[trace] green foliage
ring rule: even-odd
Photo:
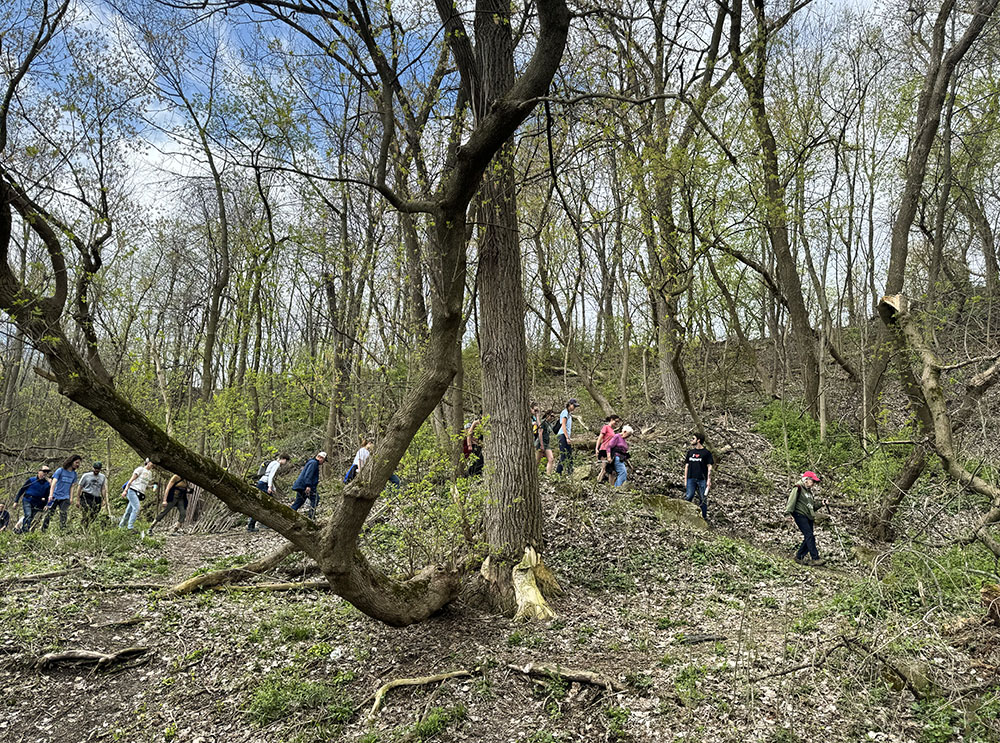
[[[681,701],[685,706],[694,707],[706,697],[700,688],[701,682],[707,674],[707,669],[704,665],[692,664],[681,669],[675,678],[674,683],[676,692]]]
[[[250,720],[262,725],[284,718],[300,710],[324,708],[325,718],[341,722],[346,721],[353,715],[353,703],[341,686],[344,680],[336,676],[333,683],[308,681],[292,670],[286,669],[268,674],[256,684],[251,693],[246,713]]]
[[[921,728],[918,743],[947,743],[956,739],[960,730],[960,716],[958,712],[951,704],[944,700],[931,698],[915,701],[913,709]]]
[[[626,708],[612,705],[605,708],[605,716],[608,723],[608,735],[610,740],[620,741],[625,740],[627,736],[626,727],[631,712]]]
[[[828,422],[825,441],[820,440],[820,423],[796,406],[784,401],[774,401],[754,411],[755,430],[767,438],[774,448],[778,462],[789,469],[800,472],[806,469],[831,469],[861,457],[860,446],[849,430],[835,422]]]

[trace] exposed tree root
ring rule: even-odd
[[[542,572],[542,583],[554,583],[558,589],[558,584],[552,574],[543,564],[534,549],[527,546],[521,561],[512,570],[512,579],[517,609],[514,617],[515,621],[527,619],[546,620],[557,617],[555,611],[550,608],[540,590],[537,579]],[[540,571],[540,567],[545,570]]]
[[[195,576],[169,588],[169,593],[179,596],[223,585],[238,580],[247,579],[271,571],[286,558],[299,550],[296,546],[289,542],[284,544],[278,549],[252,562],[242,566],[215,571]]]
[[[41,670],[58,665],[70,665],[74,666],[91,665],[98,669],[104,668],[142,656],[148,652],[148,647],[134,647],[121,650],[112,654],[107,654],[94,651],[76,650],[49,653],[39,658],[36,662],[36,668]]]
[[[469,677],[473,674],[465,669],[423,677],[405,678],[393,680],[383,685],[377,690],[372,707],[367,719],[368,723],[372,724],[382,706],[386,694],[393,688],[404,686],[415,686],[436,683],[453,678]]]
[[[602,687],[610,691],[619,691],[624,688],[617,682],[607,677],[591,671],[566,668],[551,664],[543,663],[530,663],[524,666],[508,665],[510,669],[533,677],[548,678],[560,678],[566,681],[584,683]]]

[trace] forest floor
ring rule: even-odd
[[[545,481],[546,557],[566,591],[551,602],[559,617],[547,623],[516,623],[457,603],[425,623],[401,629],[385,627],[325,591],[257,592],[232,588],[178,598],[165,597],[149,584],[169,585],[202,570],[238,564],[279,545],[280,537],[269,531],[141,536],[113,531],[0,537],[0,740],[21,743],[104,741],[234,743],[257,741],[687,741],[1000,741],[1000,633],[981,620],[977,585],[997,572],[965,551],[944,547],[919,560],[901,547],[869,544],[851,508],[837,508],[819,529],[818,542],[829,567],[804,567],[791,560],[799,538],[793,524],[783,517],[785,482],[769,465],[769,446],[748,424],[727,421],[731,465],[716,470],[708,530],[664,519],[649,506],[651,496],[679,497],[677,467],[685,442],[665,434],[639,438],[631,486],[617,491],[593,481]],[[52,651],[86,650],[110,653],[133,647],[149,648],[145,654],[101,670],[61,665],[39,667],[38,658]],[[374,693],[387,681],[466,670],[467,676],[389,691],[380,712],[369,720]],[[608,680],[611,688],[568,679],[572,671],[590,671]],[[559,673],[535,678],[523,670],[531,663],[558,666]],[[75,572],[29,584],[22,577],[62,568]]]

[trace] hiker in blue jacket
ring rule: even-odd
[[[316,509],[318,505],[318,494],[317,490],[319,479],[319,467],[325,461],[327,456],[326,452],[321,451],[313,458],[306,462],[291,489],[297,494],[292,509],[297,511],[308,499],[310,504],[308,515],[310,519],[314,519]]]
[[[38,471],[36,476],[28,479],[16,494],[14,505],[18,500],[22,500],[23,510],[23,520],[20,529],[21,533],[27,533],[31,528],[34,515],[43,511],[48,498],[51,485],[49,478],[51,470],[47,465],[43,465]]]

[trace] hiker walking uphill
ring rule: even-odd
[[[60,512],[60,529],[65,529],[67,522],[71,498],[78,475],[76,471],[82,461],[82,456],[72,454],[52,476],[49,497],[45,510],[45,514],[41,529],[47,530],[53,510],[58,508]]]
[[[288,463],[291,458],[290,454],[282,453],[274,460],[267,464],[261,477],[257,479],[256,486],[258,489],[272,497],[276,497],[277,491],[274,481],[278,471]],[[247,531],[252,532],[257,531],[257,521],[250,516],[247,526]],[[312,490],[315,491],[315,485]]]
[[[627,480],[627,470],[625,463],[629,456],[629,444],[627,440],[635,430],[629,425],[625,425],[620,433],[614,433],[607,443],[607,452],[610,460],[607,466],[614,470],[616,477],[614,487],[621,487]]]
[[[136,467],[125,486],[125,497],[129,501],[119,523],[119,528],[126,528],[133,531],[135,523],[141,508],[140,501],[144,499],[148,488],[152,480],[152,472],[155,466],[151,460],[147,459],[144,464]]]
[[[343,478],[343,483],[348,484],[356,478],[366,464],[371,458],[375,444],[374,440],[368,437],[362,437],[361,442],[361,446],[356,453],[351,465]],[[401,480],[394,472],[387,481],[397,487],[401,485]]]
[[[712,453],[704,447],[705,437],[702,433],[695,433],[691,442],[692,448],[688,450],[685,456],[685,463],[684,476],[686,493],[685,500],[691,503],[697,493],[700,499],[702,517],[707,523],[707,497],[711,487],[711,476],[714,459]]]
[[[107,476],[102,472],[103,464],[99,460],[92,464],[92,471],[84,474],[80,478],[78,495],[83,527],[88,527],[99,517],[101,509],[107,495]]]
[[[554,435],[554,423],[555,411],[550,409],[544,412],[541,416],[537,432],[535,436],[536,458],[536,465],[540,462],[543,456],[546,458],[546,474],[551,475],[555,470],[556,464],[554,455],[551,444],[551,440]]]
[[[174,474],[169,481],[165,489],[160,513],[156,516],[149,528],[149,534],[153,532],[154,527],[168,515],[172,510],[176,509],[178,513],[178,520],[174,530],[178,530],[186,519],[189,497],[193,489],[188,481],[179,475]]]
[[[34,515],[41,513],[45,506],[51,487],[49,476],[52,470],[44,464],[38,471],[36,476],[28,479],[19,490],[14,500],[15,505],[20,500],[22,501],[23,517],[21,522],[20,533],[26,533],[30,531]]]
[[[814,529],[815,513],[815,497],[814,488],[820,481],[820,477],[812,471],[805,471],[802,476],[800,482],[793,486],[790,492],[785,511],[785,515],[791,515],[803,536],[803,541],[795,556],[795,560],[801,564],[819,566],[825,564],[826,560],[819,557],[815,541]]]
[[[605,420],[605,422],[600,431],[595,443],[595,454],[599,464],[598,482],[602,482],[606,476],[609,481],[611,480],[611,474],[615,469],[609,455],[609,444],[611,440],[616,434],[615,430],[621,422],[620,416],[614,415],[610,415]]]
[[[567,403],[566,408],[561,412],[558,431],[559,461],[556,473],[562,475],[564,471],[568,475],[572,475],[574,467],[573,462],[572,437],[572,415],[579,405],[575,398],[571,398]]]
[[[310,519],[314,519],[316,510],[318,506],[318,496],[319,468],[326,460],[327,456],[326,452],[321,451],[313,458],[307,461],[293,484],[292,489],[297,495],[291,508],[296,511],[308,500],[310,504],[308,515]]]

